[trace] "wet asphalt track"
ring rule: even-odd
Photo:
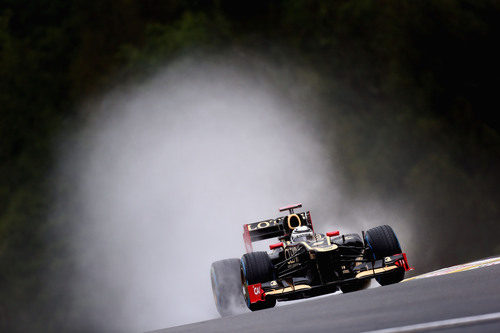
[[[500,312],[500,265],[487,267],[446,275],[409,281],[394,285],[370,289],[349,294],[337,294],[278,307],[267,310],[196,323],[155,331],[164,333],[185,332],[236,332],[240,333],[255,332],[339,332],[363,332],[445,320]],[[486,322],[472,323],[445,329],[427,329],[417,332],[500,332],[500,318]]]

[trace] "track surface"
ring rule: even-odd
[[[413,325],[500,312],[500,264],[452,274],[412,280],[389,286],[370,289],[349,294],[337,294],[283,306],[272,309],[185,325],[157,331],[165,333],[184,332],[265,332],[362,332]],[[433,328],[422,330],[426,332],[500,332],[500,319],[470,324],[444,329]]]

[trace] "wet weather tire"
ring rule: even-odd
[[[210,272],[212,288],[217,310],[222,317],[243,313],[246,307],[246,303],[242,293],[240,269],[240,259],[235,258],[233,259],[226,259],[212,263]]]
[[[365,235],[366,242],[370,248],[374,258],[378,260],[391,255],[402,253],[402,251],[398,240],[392,228],[387,225],[383,225],[368,230]],[[383,286],[400,282],[404,279],[405,271],[403,268],[399,268],[388,273],[375,278],[378,283]]]
[[[266,252],[252,252],[243,255],[241,261],[241,283],[247,306],[251,311],[255,311],[274,307],[276,303],[276,299],[268,299],[251,304],[248,295],[247,286],[258,283],[268,282],[274,280],[274,269],[271,260]]]

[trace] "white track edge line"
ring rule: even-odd
[[[365,333],[392,333],[415,332],[419,332],[433,329],[437,329],[448,328],[485,322],[492,321],[500,319],[500,312],[474,316],[473,316],[437,321],[419,324],[404,326],[364,332]]]

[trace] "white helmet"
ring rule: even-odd
[[[314,240],[314,234],[312,230],[309,227],[305,226],[300,226],[295,228],[292,232],[291,237],[291,241],[294,242],[306,241],[310,241]]]

